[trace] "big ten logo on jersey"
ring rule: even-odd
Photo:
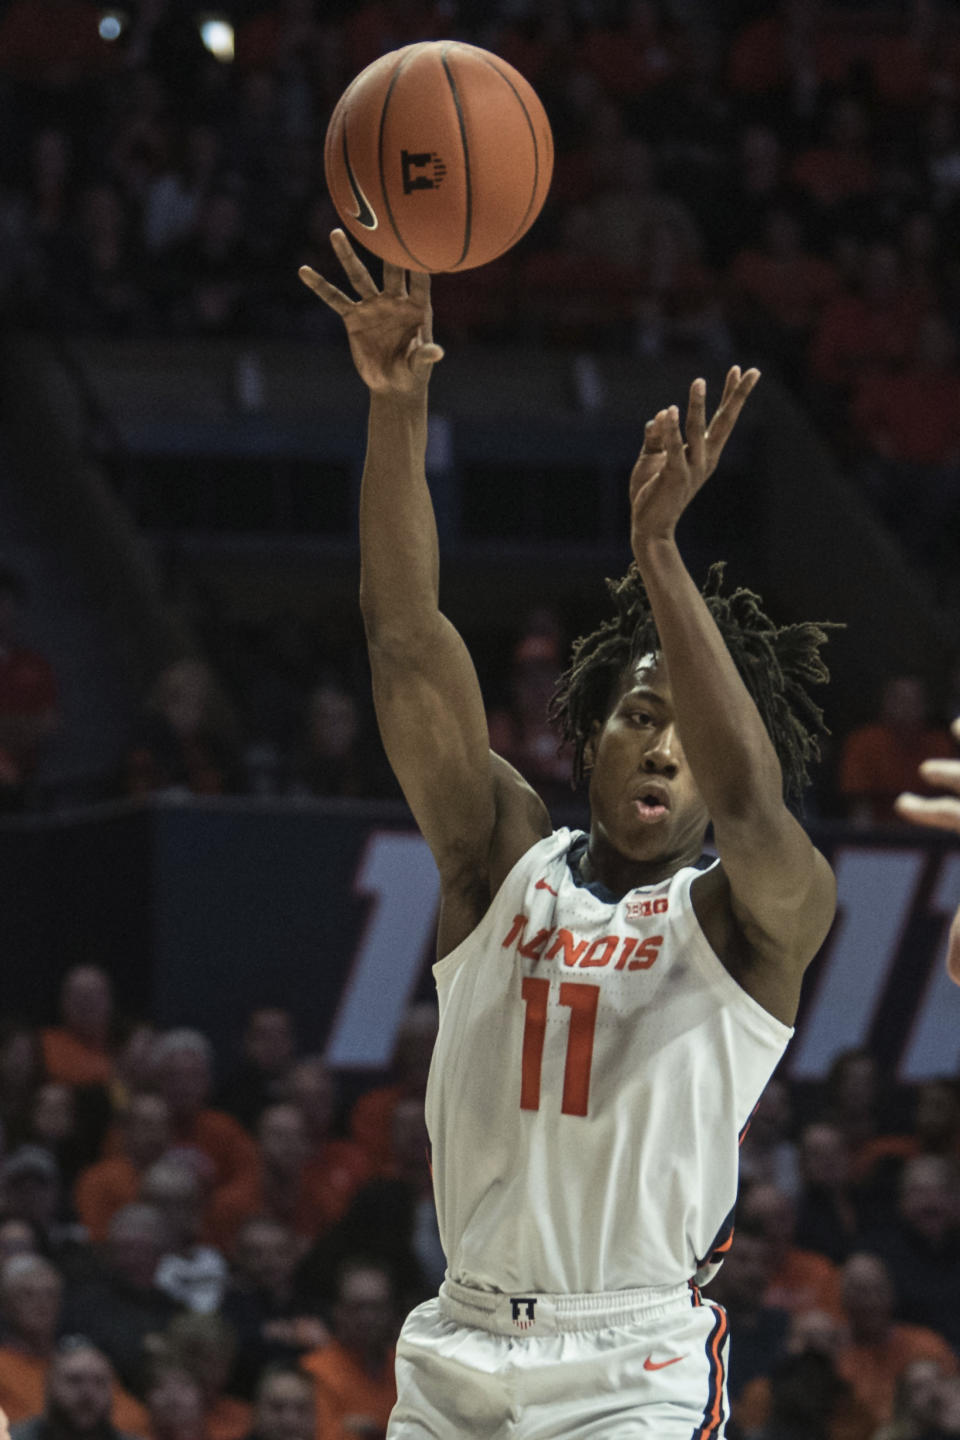
[[[500,946],[506,950],[515,945],[517,955],[536,964],[557,960],[566,968],[626,970],[630,971],[647,970],[655,963],[664,939],[662,933],[645,937],[611,934],[592,939],[580,938],[564,927],[541,928],[528,939],[526,933],[530,918],[522,913],[516,915]]]
[[[669,906],[668,896],[659,896],[654,898],[645,897],[627,901],[625,905],[625,915],[628,920],[633,921],[667,913]]]

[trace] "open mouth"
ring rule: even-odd
[[[668,797],[660,787],[651,787],[642,791],[633,801],[634,808],[639,818],[645,822],[650,823],[657,821],[664,817],[669,810]]]

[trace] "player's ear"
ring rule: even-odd
[[[594,767],[596,760],[596,752],[602,727],[599,721],[595,720],[592,723],[590,733],[584,745],[582,766],[584,774],[588,774]]]

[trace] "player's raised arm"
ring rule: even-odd
[[[931,785],[940,786],[953,794],[937,797],[925,797],[907,792],[899,795],[895,803],[896,812],[903,819],[933,828],[947,830],[960,835],[960,760],[931,759],[923,762],[921,772],[924,781]],[[947,971],[953,981],[960,986],[960,906],[951,923],[948,944]],[[960,717],[956,717],[951,727],[955,739],[960,743]]]
[[[631,477],[631,541],[635,560],[646,588],[669,675],[678,732],[687,761],[710,816],[729,894],[716,896],[719,910],[728,907],[733,927],[725,934],[722,917],[712,916],[712,930],[729,953],[742,952],[733,967],[744,986],[781,1019],[792,1022],[803,970],[822,943],[835,909],[835,885],[828,865],[784,803],[781,765],[771,738],[705,601],[685,567],[674,539],[677,522],[712,470],[760,373],[732,368],[721,401],[708,429],[705,417],[705,383],[698,379],[691,387],[684,442],[677,406],[661,412],[647,427],[644,447]]]
[[[331,236],[333,247],[359,299],[353,300],[307,267],[299,271],[304,282],[343,319],[356,369],[370,392],[368,439],[360,502],[361,603],[371,664],[378,722],[389,760],[440,869],[444,892],[441,951],[451,948],[474,926],[488,899],[483,896],[491,864],[507,867],[548,828],[544,811],[530,791],[490,755],[484,706],[473,663],[459,633],[439,610],[437,530],[425,472],[428,384],[432,368],[444,352],[433,342],[429,276],[385,264],[381,291],[341,230]],[[498,842],[505,839],[511,854],[497,857]]]

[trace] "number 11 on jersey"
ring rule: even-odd
[[[562,982],[559,988],[559,1003],[570,1010],[561,1113],[586,1117],[588,1111],[590,1077],[597,1009],[601,986],[577,982]],[[522,1055],[520,1108],[528,1110],[539,1110],[543,1050],[548,1020],[550,982],[547,978],[523,977],[521,993],[526,1006]]]

